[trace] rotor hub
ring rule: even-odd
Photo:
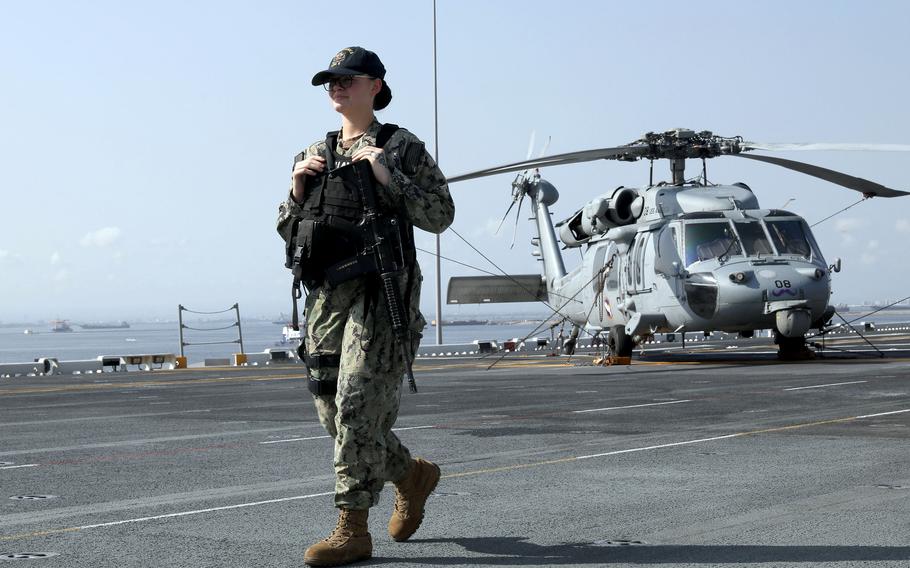
[[[715,135],[710,131],[697,132],[687,129],[679,128],[660,133],[648,132],[642,138],[627,145],[633,147],[647,146],[645,153],[619,158],[629,161],[645,158],[651,160],[664,159],[675,160],[712,158],[723,155],[737,154],[742,151],[743,138],[739,136],[733,137],[723,137]]]

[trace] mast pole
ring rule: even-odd
[[[440,234],[435,234],[435,261],[436,275],[435,279],[436,289],[436,327],[435,332],[437,345],[442,345],[442,322],[441,269],[441,253]],[[434,82],[434,133],[435,137],[434,148],[434,158],[437,164],[439,164],[438,108],[437,81],[437,49],[436,16],[436,0],[433,0],[433,60]]]

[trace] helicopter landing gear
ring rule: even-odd
[[[577,343],[577,339],[581,329],[577,326],[573,326],[573,328],[568,339],[567,339],[563,345],[563,353],[566,355],[573,355],[575,352]]]
[[[805,337],[796,337],[794,338],[786,337],[775,331],[775,342],[778,346],[778,359],[786,361],[794,361],[814,359],[815,353],[807,347]]]
[[[625,326],[613,326],[610,329],[607,341],[609,355],[616,357],[631,357],[635,344],[631,336],[625,334]]]

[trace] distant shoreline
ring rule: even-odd
[[[505,316],[479,317],[443,319],[443,326],[488,325],[515,325],[538,324],[554,315],[552,313],[536,315],[530,314],[510,318]],[[910,305],[904,304],[884,308],[873,306],[862,306],[850,305],[846,306],[842,304],[835,306],[839,311],[853,315],[871,313],[910,312]],[[51,324],[49,320],[41,320],[28,322],[0,322],[0,328],[4,329],[13,328],[32,329],[45,327],[49,328]],[[176,324],[177,321],[149,319],[150,320],[132,319],[133,325],[154,324]],[[243,319],[243,321],[265,321],[273,322],[274,317],[267,317],[257,316]],[[106,325],[102,324],[104,328],[109,329],[128,328],[122,324]],[[198,321],[232,321],[215,318],[211,319],[203,318]],[[432,327],[436,326],[435,320],[431,320],[428,324]],[[89,330],[96,325],[89,324],[88,328],[82,327]]]

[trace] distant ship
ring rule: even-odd
[[[490,323],[488,320],[480,320],[466,319],[464,320],[443,320],[443,326],[477,325],[486,325]],[[437,324],[435,319],[431,321],[431,326],[436,326]]]
[[[95,330],[96,329],[125,329],[130,328],[130,324],[126,321],[122,321],[118,323],[92,323],[78,324],[83,329]]]
[[[51,320],[51,331],[56,332],[72,332],[73,330],[68,324],[66,320]]]

